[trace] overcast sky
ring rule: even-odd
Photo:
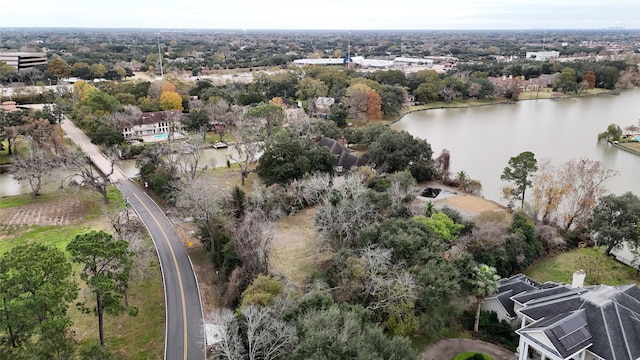
[[[640,29],[640,0],[397,0],[281,0],[269,1],[247,0],[21,0],[12,2],[16,7],[12,11],[0,11],[0,27],[63,27],[142,28],[214,29],[344,29],[348,30],[369,29],[430,30],[482,29],[598,29],[611,26],[624,26],[628,29]]]

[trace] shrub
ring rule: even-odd
[[[455,360],[492,360],[492,357],[486,354],[477,352],[466,352],[457,355],[452,359]]]
[[[515,351],[518,345],[518,338],[514,330],[509,323],[503,320],[499,321],[495,312],[490,312],[482,311],[480,319],[479,330],[477,337],[482,340],[498,344],[510,350]],[[473,329],[473,325],[475,316],[475,311],[466,311],[460,319],[465,328],[469,330]]]

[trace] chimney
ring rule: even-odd
[[[573,273],[572,288],[580,288],[584,286],[584,282],[586,275],[585,271],[581,269]]]

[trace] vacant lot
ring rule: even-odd
[[[77,235],[99,229],[111,231],[109,215],[122,209],[123,200],[115,189],[110,189],[111,206],[104,206],[97,194],[80,191],[59,191],[55,193],[47,193],[34,199],[24,195],[0,199],[0,254],[20,245],[32,242],[37,242],[64,250],[69,242]],[[143,258],[135,258],[139,263],[140,272],[136,272],[132,280],[128,296],[129,304],[139,307],[138,315],[133,317],[126,314],[118,316],[105,315],[105,325],[106,345],[110,350],[126,359],[162,359],[164,347],[164,298],[161,274],[151,239],[147,237],[145,241],[150,250]],[[83,313],[74,306],[75,300],[68,309],[73,322],[72,333],[73,339],[82,347],[98,342],[97,319],[92,313]],[[89,308],[96,302],[79,275],[80,265],[74,264],[76,272],[76,281],[81,287],[80,296],[76,301],[86,301]]]
[[[272,244],[271,267],[273,272],[282,274],[297,285],[301,285],[305,283],[309,276],[323,268],[331,257],[330,251],[322,251],[316,247],[316,241],[317,237],[314,225],[316,210],[315,206],[313,208],[307,208],[296,214],[282,218],[278,221],[274,230],[275,234],[275,238]]]

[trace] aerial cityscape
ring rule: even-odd
[[[477,1],[421,2],[348,1],[256,3],[168,2],[103,2],[26,0],[20,3],[29,16],[3,16],[0,30],[0,359],[381,359],[640,360],[640,5],[635,1]]]

